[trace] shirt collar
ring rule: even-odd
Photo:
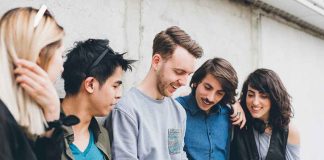
[[[197,101],[196,103],[195,97],[193,93],[192,91],[189,95],[183,97],[184,101],[186,104],[182,106],[187,110],[193,115],[194,115],[198,112],[201,111],[198,106]]]
[[[98,140],[98,138],[101,132],[101,130],[97,121],[94,117],[93,117],[90,122],[89,128],[90,128],[94,135],[94,139],[96,143]],[[73,130],[71,126],[64,126],[63,124],[64,132],[65,130],[64,135],[64,136],[67,140],[67,141],[70,145],[74,140],[74,135]]]

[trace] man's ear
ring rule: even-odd
[[[157,53],[153,55],[152,60],[152,66],[154,70],[157,70],[158,69],[160,64],[161,64],[162,60],[162,58],[160,54]]]
[[[94,77],[87,77],[84,81],[83,85],[86,92],[90,93],[91,94],[93,93],[95,89],[96,81]]]

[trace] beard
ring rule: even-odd
[[[159,93],[163,96],[168,97],[172,96],[172,93],[169,93],[167,89],[168,88],[170,84],[164,80],[164,76],[159,74],[158,76],[157,83],[157,88]]]

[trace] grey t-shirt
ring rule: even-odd
[[[120,159],[125,160],[141,159],[139,160],[176,160],[187,159],[185,152],[183,151],[186,120],[186,114],[183,108],[173,99],[169,97],[166,97],[162,100],[155,100],[147,96],[136,88],[131,88],[129,92],[124,95],[113,110],[111,116],[106,120],[111,121],[105,124],[111,124],[111,126],[106,126],[112,135],[112,153],[113,159],[118,160]]]
[[[269,147],[270,143],[271,135],[266,133],[260,134],[255,130],[254,131],[254,135],[258,151],[262,160],[264,160],[266,157]],[[288,143],[286,147],[286,160],[300,160],[300,147],[299,145],[295,145],[291,144]]]

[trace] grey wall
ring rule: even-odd
[[[127,73],[124,78],[124,90],[126,91],[132,86],[136,85],[145,75],[149,68],[152,49],[152,41],[156,33],[172,25],[177,25],[185,30],[203,46],[206,55],[198,62],[197,67],[207,59],[216,56],[222,57],[230,61],[238,72],[240,83],[239,91],[243,81],[250,72],[259,67],[265,67],[275,70],[282,79],[293,98],[293,103],[295,110],[295,117],[292,121],[300,128],[302,139],[302,159],[308,159],[317,160],[321,159],[320,155],[319,142],[324,142],[324,115],[324,108],[321,102],[324,78],[324,40],[315,37],[308,34],[301,29],[297,29],[290,24],[276,18],[272,18],[235,1],[223,0],[118,0],[98,0],[94,1],[82,0],[7,0],[0,0],[0,15],[11,8],[21,6],[33,6],[38,8],[42,4],[46,4],[59,22],[64,27],[66,32],[65,45],[67,49],[71,47],[74,41],[90,38],[108,38],[111,42],[111,46],[118,51],[128,51],[127,57],[138,60],[132,73]],[[61,82],[57,86],[60,95],[64,96]],[[177,94],[186,91],[183,87]]]
[[[324,40],[319,39],[314,37],[299,30],[293,29],[286,25],[277,22],[271,19],[263,17],[262,20],[262,58],[259,59],[263,62],[261,66],[273,69],[280,75],[293,99],[293,105],[295,109],[295,117],[294,121],[298,126],[301,133],[302,141],[302,153],[303,159],[314,159],[318,160],[323,159],[320,148],[320,142],[324,142],[324,122],[322,97],[324,89]]]

